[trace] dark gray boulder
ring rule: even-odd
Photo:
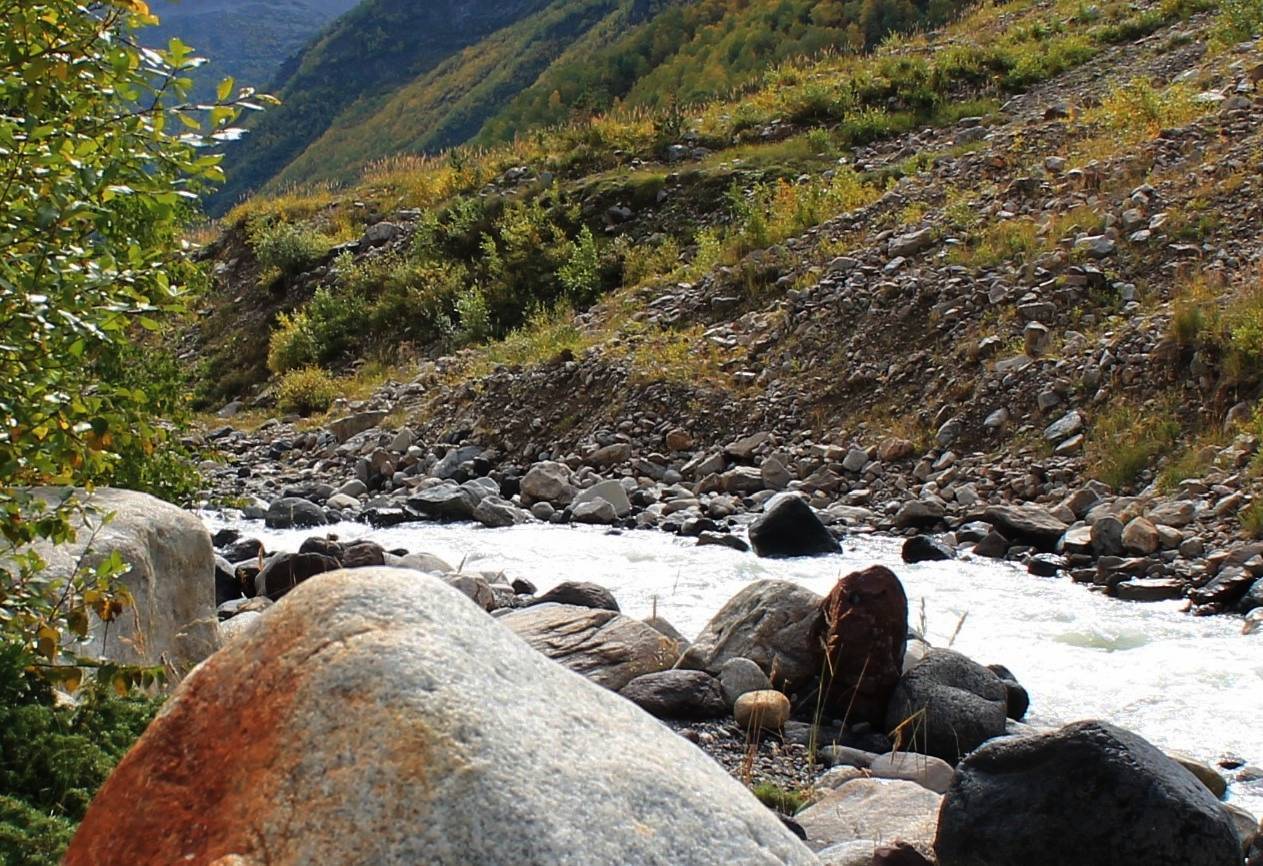
[[[688,670],[673,669],[642,675],[632,680],[619,691],[621,695],[656,717],[666,719],[697,720],[716,718],[727,714],[728,708],[721,692],[719,681],[705,672]]]
[[[1241,866],[1241,847],[1230,819],[1215,799],[1194,776],[1141,737],[1101,721],[1079,722],[1047,735],[999,740],[974,752],[961,763],[941,809],[935,846],[940,866],[1131,866]]]
[[[217,608],[227,602],[241,598],[243,594],[241,586],[237,578],[235,567],[223,557],[216,555],[215,560],[215,603]]]
[[[472,520],[478,501],[475,495],[469,490],[451,481],[419,491],[409,497],[406,503],[407,510],[419,516],[441,520]]]
[[[263,543],[257,539],[252,538],[235,541],[221,550],[224,559],[235,565],[248,560],[256,560],[263,549]]]
[[[1031,505],[997,505],[986,508],[985,519],[999,529],[1007,538],[1031,545],[1043,552],[1054,552],[1058,541],[1069,526],[1042,507]]]
[[[340,557],[344,568],[378,567],[384,565],[386,560],[386,552],[381,546],[374,542],[367,540],[360,540],[345,546]]]
[[[785,557],[818,555],[838,552],[842,548],[820,520],[813,509],[796,494],[779,494],[768,502],[763,513],[750,525],[749,532],[750,541],[757,555],[767,557]]]
[[[614,611],[621,611],[618,602],[609,590],[595,583],[587,582],[565,581],[536,598],[534,604],[552,603]]]
[[[945,649],[931,649],[922,661],[911,668],[902,676],[893,693],[887,710],[886,725],[888,731],[900,730],[900,741],[904,749],[932,755],[954,763],[987,740],[1005,734],[1008,705],[1008,695],[1005,685],[995,673],[958,652]]]
[[[268,528],[277,529],[304,528],[326,525],[327,520],[323,509],[314,503],[304,499],[286,496],[271,503],[265,515],[265,524]]]
[[[1016,721],[1021,721],[1025,716],[1030,704],[1029,694],[1008,668],[1002,665],[993,664],[986,667],[998,676],[1006,689],[1006,701],[1008,717]]]
[[[944,561],[954,559],[956,554],[951,547],[925,535],[919,535],[911,537],[904,543],[901,553],[903,561],[907,563],[915,563],[929,561]]]
[[[1242,598],[1237,605],[1237,611],[1243,614],[1248,613],[1256,608],[1263,607],[1263,577],[1254,582]]]
[[[997,559],[1002,558],[1006,555],[1010,545],[1009,540],[999,531],[992,530],[982,539],[976,543],[972,549],[973,555]]]
[[[298,585],[313,576],[341,568],[341,564],[337,559],[318,553],[284,553],[273,556],[255,578],[256,594],[277,601]]]

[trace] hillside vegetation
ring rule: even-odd
[[[671,0],[561,0],[500,4],[492,12],[469,0],[429,14],[385,0],[369,0],[300,57],[297,70],[281,87],[286,106],[262,119],[257,130],[229,156],[235,171],[219,205],[260,184],[271,190],[316,181],[349,182],[373,161],[401,154],[430,154],[471,141],[483,144],[505,141],[530,130],[583,118],[619,105],[650,107],[696,103],[752,85],[768,67],[792,58],[864,50],[889,33],[939,25],[962,5],[954,0],[882,2],[809,2],[805,0],[708,0],[692,4]]]
[[[275,177],[328,129],[342,112],[370,113],[398,87],[428,73],[457,52],[547,5],[548,0],[436,0],[419,4],[409,0],[366,0],[336,22],[296,58],[285,64],[273,88],[284,103],[263,116],[246,139],[228,151],[228,161],[235,169],[211,205],[233,201]]]
[[[250,201],[230,214],[217,247],[226,295],[213,295],[201,323],[185,335],[187,352],[204,352],[203,401],[245,397],[269,406],[265,384],[323,369],[325,398],[369,394],[384,370],[413,377],[420,394],[409,411],[437,430],[474,429],[509,451],[546,442],[576,442],[641,411],[716,439],[761,425],[797,437],[897,434],[927,444],[946,426],[963,446],[1041,456],[1041,428],[1073,406],[1092,422],[1059,456],[1123,487],[1161,473],[1169,485],[1193,473],[1205,443],[1220,441],[1224,414],[1248,421],[1263,364],[1255,333],[1262,195],[1252,166],[1260,152],[1260,12],[1256,4],[1218,6],[1205,0],[1100,6],[1016,0],[979,6],[935,34],[887,39],[872,55],[835,54],[776,65],[738,95],[690,107],[621,108],[481,151],[383,161],[347,192],[295,193]]]

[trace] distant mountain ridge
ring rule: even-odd
[[[142,42],[164,48],[171,38],[177,37],[211,62],[194,73],[197,99],[210,99],[219,80],[230,75],[240,84],[264,89],[271,85],[287,59],[295,55],[332,20],[352,8],[360,0],[177,0],[151,0],[150,9],[159,17],[160,25],[142,32]]]

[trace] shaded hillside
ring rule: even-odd
[[[228,203],[276,176],[312,142],[324,134],[345,109],[366,113],[402,84],[430,72],[449,57],[545,5],[547,0],[431,0],[421,3],[410,0],[367,0],[348,13],[283,69],[276,89],[284,104],[266,113],[242,142],[228,150],[228,163],[232,168],[227,185],[212,202],[212,207]]]
[[[213,100],[216,82],[229,75],[241,85],[263,89],[271,84],[285,61],[303,48],[326,24],[353,7],[359,0],[177,0],[160,0],[149,5],[161,21],[157,27],[144,29],[141,35],[147,44],[164,47],[171,38],[179,38],[209,60],[209,64],[193,73],[196,99]]]
[[[616,18],[625,22],[626,16],[619,13],[619,0],[559,0],[543,10],[468,47],[383,99],[362,99],[338,117],[329,129],[280,172],[272,185],[320,180],[354,181],[368,162],[402,153],[432,153],[461,144],[473,137],[490,115],[536,79],[565,49],[595,26]]]

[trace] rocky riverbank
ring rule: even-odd
[[[420,551],[387,550],[369,540],[339,541],[314,531],[295,553],[271,552],[237,528],[209,534],[180,510],[139,494],[102,489],[94,498],[115,512],[117,531],[97,535],[91,557],[124,551],[140,565],[122,577],[138,599],[133,629],[154,659],[199,663],[177,687],[170,704],[101,790],[66,858],[67,864],[156,862],[154,856],[210,863],[363,862],[351,853],[369,851],[373,862],[458,862],[552,864],[581,849],[592,863],[801,863],[833,866],[1011,864],[1020,850],[1037,864],[1085,863],[1232,866],[1263,863],[1256,818],[1222,800],[1229,770],[1163,751],[1106,721],[1038,729],[1023,722],[1031,698],[1010,671],[931,643],[911,624],[903,581],[879,565],[843,576],[822,596],[795,582],[767,578],[744,583],[690,641],[660,615],[636,620],[598,583],[564,581],[543,592],[519,576],[479,572]],[[218,617],[219,650],[203,661],[185,634]],[[1230,768],[1241,780],[1261,772],[1234,758]],[[185,551],[177,570],[162,555],[175,544]],[[797,498],[787,499],[797,520],[811,515]],[[486,808],[507,820],[483,821]]]
[[[950,446],[950,424],[935,447],[922,453],[910,441],[891,436],[874,445],[790,441],[766,431],[721,444],[699,443],[683,428],[651,433],[634,427],[597,436],[584,447],[562,452],[537,452],[538,462],[520,461],[459,432],[426,443],[415,429],[392,422],[384,395],[319,429],[273,420],[248,433],[226,425],[206,432],[206,441],[225,461],[207,464],[217,500],[240,505],[245,515],[265,519],[273,527],[316,527],[345,519],[383,526],[419,520],[473,520],[493,528],[535,521],[660,530],[744,550],[752,542],[756,553],[787,555],[825,552],[854,533],[889,533],[907,537],[907,561],[974,556],[1015,561],[1040,578],[1070,580],[1131,603],[1182,598],[1192,613],[1247,615],[1263,606],[1263,543],[1243,541],[1232,522],[1243,498],[1241,469],[1257,451],[1258,441],[1245,435],[1213,454],[1212,470],[1166,494],[1152,486],[1136,496],[1123,496],[1057,462],[954,452]],[[1049,426],[1045,436],[1061,441],[1081,435],[1082,417],[1072,411]]]
[[[425,554],[312,536],[297,554],[264,554],[257,543],[231,530],[216,534],[219,593],[229,591],[225,561],[245,558],[230,575],[249,594],[219,605],[224,648],[182,684],[168,710],[102,791],[67,862],[124,862],[90,855],[103,829],[121,820],[143,834],[180,838],[187,852],[231,850],[250,864],[257,845],[327,861],[349,845],[371,844],[382,863],[439,831],[477,846],[455,792],[452,767],[492,767],[486,783],[531,814],[546,809],[550,826],[574,829],[570,800],[523,768],[548,768],[577,797],[596,784],[611,815],[631,807],[652,833],[633,847],[619,820],[590,824],[592,862],[914,864],[1012,863],[1013,850],[1044,852],[1034,862],[1061,864],[1070,849],[1081,863],[1236,864],[1257,856],[1255,818],[1219,802],[1226,779],[1214,768],[1159,751],[1137,736],[1099,721],[1042,733],[1021,723],[1030,698],[1004,667],[988,668],[950,649],[932,647],[909,625],[905,593],[896,575],[879,566],[844,577],[826,598],[780,579],[756,581],[733,595],[691,643],[662,618],[640,621],[625,615],[611,592],[593,583],[563,583],[542,594],[522,579],[462,571]],[[281,772],[258,751],[222,750],[203,709],[207,704],[285,732],[286,754],[316,754],[323,774],[340,741],[382,743],[353,750],[374,760],[353,760],[337,772],[337,788],[425,820],[370,822],[372,835],[303,831],[272,815],[308,806],[293,772]],[[726,822],[750,801],[670,743],[690,741],[777,811],[790,835],[750,813],[738,832]],[[385,744],[414,737],[423,719],[425,777],[446,792],[439,802],[392,788],[393,773],[423,772]],[[631,803],[674,801],[679,772],[642,772],[659,759],[692,774],[688,801],[708,817],[649,815]],[[161,802],[137,794],[136,780],[151,774],[173,748],[196,779],[164,789]],[[228,816],[205,837],[191,838],[170,824],[171,803]],[[510,831],[523,862],[560,862],[539,852],[562,842],[554,834],[538,838],[529,821]],[[391,682],[388,719],[356,708]],[[667,723],[656,733],[626,714],[632,703]],[[1108,799],[1075,797],[1085,777]],[[237,813],[262,826],[255,837],[241,835]],[[267,790],[264,800],[217,792]],[[1154,818],[1173,831],[1169,838],[1152,832]],[[504,863],[489,848],[478,862]],[[607,844],[620,848],[616,860],[601,854]],[[557,679],[562,666],[582,678]],[[472,723],[478,737],[455,734]]]

